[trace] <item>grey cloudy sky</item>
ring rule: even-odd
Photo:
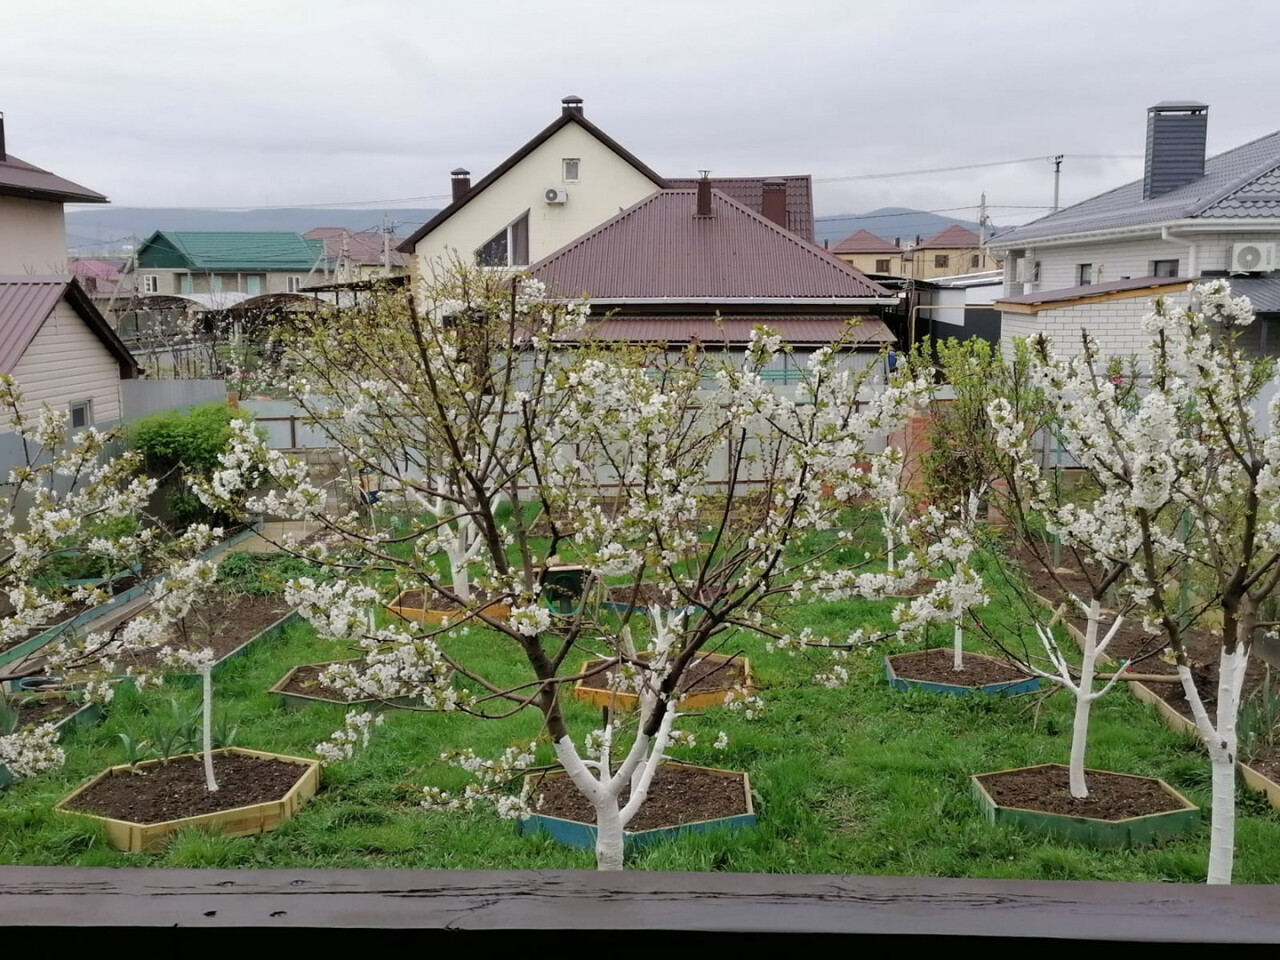
[[[216,4],[147,0],[45,0],[6,4],[0,36],[0,100],[12,153],[108,194],[117,205],[243,207],[428,197],[448,191],[448,170],[461,164],[480,176],[553,118],[564,93],[583,95],[588,116],[661,173],[686,176],[705,166],[719,175],[811,172],[818,179],[1063,154],[1063,201],[1078,200],[1138,175],[1140,160],[1073,158],[1142,153],[1146,106],[1166,98],[1210,102],[1209,146],[1213,153],[1280,128],[1280,85],[1274,39],[1280,35],[1280,3],[1087,0],[916,0],[912,3],[812,0],[542,2],[538,0],[220,0]],[[1049,204],[1052,167],[1040,162],[931,175],[815,184],[819,215],[897,205],[936,210],[974,204],[985,189],[997,223],[1020,222],[1039,213],[1009,206]]]

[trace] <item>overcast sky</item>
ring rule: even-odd
[[[654,0],[550,2],[539,0],[223,0],[195,3],[166,0],[6,2],[0,33],[0,104],[12,153],[107,194],[116,205],[249,207],[416,198],[407,205],[441,206],[451,168],[462,165],[479,177],[555,117],[564,94],[582,95],[587,116],[662,174],[687,176],[704,167],[719,175],[812,174],[817,180],[1063,154],[1062,202],[1071,203],[1139,175],[1140,159],[1084,159],[1142,154],[1146,106],[1165,98],[1208,101],[1210,153],[1280,128],[1280,5],[1267,0],[1202,2],[914,0],[910,3],[825,0]],[[935,210],[975,205],[985,189],[996,223],[1022,222],[1041,211],[1010,208],[1051,202],[1052,166],[1036,162],[914,176],[814,184],[820,216],[895,205]]]

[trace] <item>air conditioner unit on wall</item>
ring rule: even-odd
[[[1237,273],[1270,272],[1276,268],[1276,243],[1237,243],[1232,245],[1231,272]]]
[[[548,188],[544,193],[544,199],[547,204],[563,204],[567,201],[568,195],[566,191],[556,188]]]

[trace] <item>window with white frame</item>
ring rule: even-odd
[[[155,294],[159,293],[159,276],[154,274],[145,274],[141,276],[142,284],[142,290],[144,294]]]
[[[564,182],[571,183],[575,183],[579,181],[580,165],[580,158],[564,158],[562,161],[562,178]]]
[[[303,276],[292,275],[287,278],[287,292],[292,293],[296,293],[301,290],[303,283]]]
[[[496,234],[476,251],[476,260],[479,265],[492,267],[527,266],[529,262],[528,210],[518,218]]]
[[[1093,265],[1090,263],[1077,264],[1077,277],[1076,275],[1077,284],[1083,286],[1091,285],[1093,281]]]
[[[1166,278],[1176,278],[1179,274],[1179,262],[1176,258],[1171,260],[1153,260],[1150,276]]]
[[[85,400],[69,404],[69,424],[72,429],[86,428],[92,424],[92,400]]]

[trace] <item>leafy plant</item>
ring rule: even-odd
[[[213,724],[211,732],[212,743],[215,748],[220,749],[235,746],[238,733],[238,724],[234,723],[227,714],[223,713]]]
[[[188,707],[175,697],[168,699],[168,716],[157,721],[152,732],[152,738],[158,756],[164,760],[195,750],[199,742],[199,730],[198,726],[199,708]]]
[[[0,736],[6,736],[15,732],[18,726],[19,714],[17,706],[0,690]]]
[[[1280,741],[1280,691],[1272,684],[1270,667],[1268,667],[1264,681],[1241,707],[1237,724],[1239,740],[1239,754],[1247,763],[1260,753],[1270,753]]]
[[[117,733],[125,752],[125,761],[131,769],[136,767],[139,763],[152,757],[155,753],[151,740],[137,740],[127,733]]]
[[[301,577],[309,577],[317,581],[331,580],[331,573],[304,559],[287,554],[259,554],[237,553],[229,556],[218,565],[218,583],[232,593],[253,596],[264,596],[281,594],[290,580]]]
[[[189,478],[207,478],[217,466],[219,454],[224,450],[231,436],[231,420],[248,418],[249,414],[220,402],[192,407],[188,412],[168,411],[146,417],[137,422],[130,431],[130,441],[143,455],[145,468],[150,475],[165,478],[162,485],[173,520],[181,524],[204,522],[225,522],[226,518],[208,509],[189,490]]]

